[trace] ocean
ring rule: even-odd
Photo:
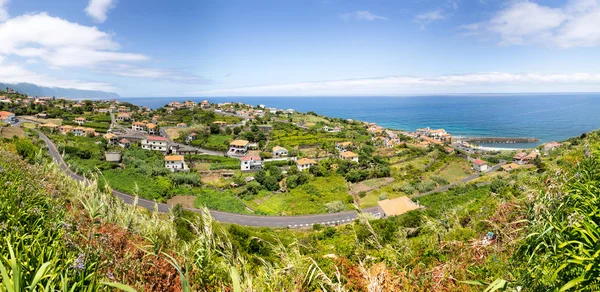
[[[384,127],[411,131],[422,127],[443,128],[454,136],[485,137],[534,137],[539,139],[540,143],[514,144],[496,144],[487,146],[511,148],[529,148],[545,142],[560,141],[596,129],[600,128],[600,94],[515,94],[511,95],[484,95],[388,96],[316,97],[217,97],[179,98],[167,97],[145,98],[120,98],[120,100],[147,106],[154,109],[173,101],[193,100],[198,102],[207,99],[214,103],[238,101],[253,105],[263,104],[269,107],[292,109],[303,112],[312,111],[324,116],[346,118],[377,123]]]

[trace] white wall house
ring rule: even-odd
[[[488,171],[489,168],[487,163],[484,161],[479,159],[475,159],[474,161],[473,159],[473,169],[477,171],[483,172]]]
[[[279,158],[280,157],[284,157],[288,156],[289,153],[287,149],[279,146],[274,146],[272,150],[273,157]]]
[[[299,171],[302,171],[310,169],[310,167],[311,167],[317,164],[318,163],[314,160],[305,158],[301,158],[296,161],[296,164]]]
[[[134,122],[132,125],[132,129],[136,131],[145,132],[146,132],[146,124],[141,122]]]
[[[130,114],[126,113],[119,113],[116,118],[117,121],[124,122],[129,121],[131,118]]]
[[[241,159],[241,170],[244,171],[254,171],[261,170],[262,168],[262,159],[258,156],[246,156]]]
[[[349,151],[345,151],[345,152],[340,153],[340,158],[347,161],[353,161],[358,163],[359,161],[359,155],[353,152]]]
[[[2,122],[11,123],[11,124],[15,122],[16,121],[15,114],[11,112],[5,111],[0,111],[0,121]]]
[[[230,143],[229,148],[228,155],[237,155],[237,156],[246,154],[248,150],[249,145],[249,141],[243,140],[234,140],[234,141]]]
[[[153,150],[160,151],[164,153],[167,153],[168,149],[168,144],[169,140],[166,138],[158,136],[150,136],[141,141],[142,148],[146,150]]]
[[[165,167],[171,171],[173,172],[186,171],[189,169],[185,163],[183,155],[172,155],[170,156],[165,156]]]

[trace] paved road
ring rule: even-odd
[[[340,213],[298,216],[268,216],[246,215],[211,210],[210,213],[217,221],[249,226],[256,226],[279,227],[283,228],[288,227],[292,228],[309,227],[314,224],[333,225],[347,223],[357,219],[358,215],[353,211],[340,212]],[[59,165],[61,169],[74,179],[81,182],[87,182],[85,178],[71,171],[59,153],[54,143],[44,134],[36,130],[47,146],[50,154]],[[113,190],[113,194],[128,204],[133,204],[135,198],[131,195],[119,191]],[[156,202],[140,198],[138,198],[138,205],[150,210],[154,210]],[[379,217],[383,214],[379,207],[363,208],[363,212],[372,214]],[[164,203],[158,203],[158,211],[164,213],[168,213],[172,206]],[[185,208],[191,211],[198,212],[202,211],[192,208]]]

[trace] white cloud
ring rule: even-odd
[[[113,35],[101,31],[94,27],[85,26],[67,21],[60,18],[50,16],[45,13],[29,14],[12,18],[0,24],[0,54],[7,55],[15,55],[30,58],[40,58],[52,66],[88,67],[108,62],[123,62],[148,60],[146,56],[139,54],[119,52],[120,45],[113,40]]]
[[[218,96],[222,95],[235,96],[285,96],[336,95],[394,95],[440,93],[488,93],[523,92],[559,92],[600,91],[600,74],[577,73],[573,74],[549,74],[523,73],[519,74],[496,72],[484,73],[453,75],[446,75],[431,77],[397,76],[390,77],[299,83],[218,89],[190,93],[211,96]]]
[[[108,83],[82,80],[72,79],[62,79],[43,74],[32,72],[16,64],[6,62],[0,57],[0,66],[3,70],[0,70],[0,82],[12,84],[17,83],[32,83],[40,86],[55,87],[70,88],[86,90],[116,91],[115,87]]]
[[[6,7],[9,1],[10,0],[0,0],[0,22],[4,21],[10,18]]]
[[[359,10],[352,12],[346,13],[339,15],[340,18],[344,20],[365,20],[369,21],[380,20],[387,20],[387,18],[382,16],[376,15],[366,10]]]
[[[102,23],[106,21],[108,11],[116,6],[116,0],[89,0],[88,6],[86,7],[85,12],[97,22]]]
[[[139,67],[123,64],[119,64],[118,66],[103,70],[102,72],[128,77],[144,78],[153,79],[159,81],[166,81],[179,83],[200,84],[209,84],[214,82],[210,80],[182,70],[167,68],[147,68]]]
[[[416,16],[413,21],[414,22],[421,25],[422,30],[427,25],[433,22],[442,20],[446,19],[446,15],[444,15],[443,10],[439,9],[435,10],[423,13]]]
[[[497,13],[490,20],[479,23],[463,26],[468,35],[493,36],[498,38],[501,45],[527,45],[536,44],[563,47],[592,47],[600,45],[600,0],[569,0],[561,7],[550,7],[527,1],[515,2]]]

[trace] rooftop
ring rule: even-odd
[[[388,199],[379,201],[378,204],[385,214],[387,216],[395,216],[400,215],[405,213],[419,208],[419,206],[413,202],[407,196],[403,196],[395,199]]]
[[[298,159],[296,163],[299,165],[306,165],[310,164],[314,164],[318,163],[314,160],[306,158],[300,158],[302,159]]]
[[[165,161],[184,161],[184,156],[182,155],[173,155],[169,156],[165,156]]]
[[[249,143],[249,141],[245,140],[235,140],[230,143],[231,146],[239,146],[244,147],[248,145]]]

